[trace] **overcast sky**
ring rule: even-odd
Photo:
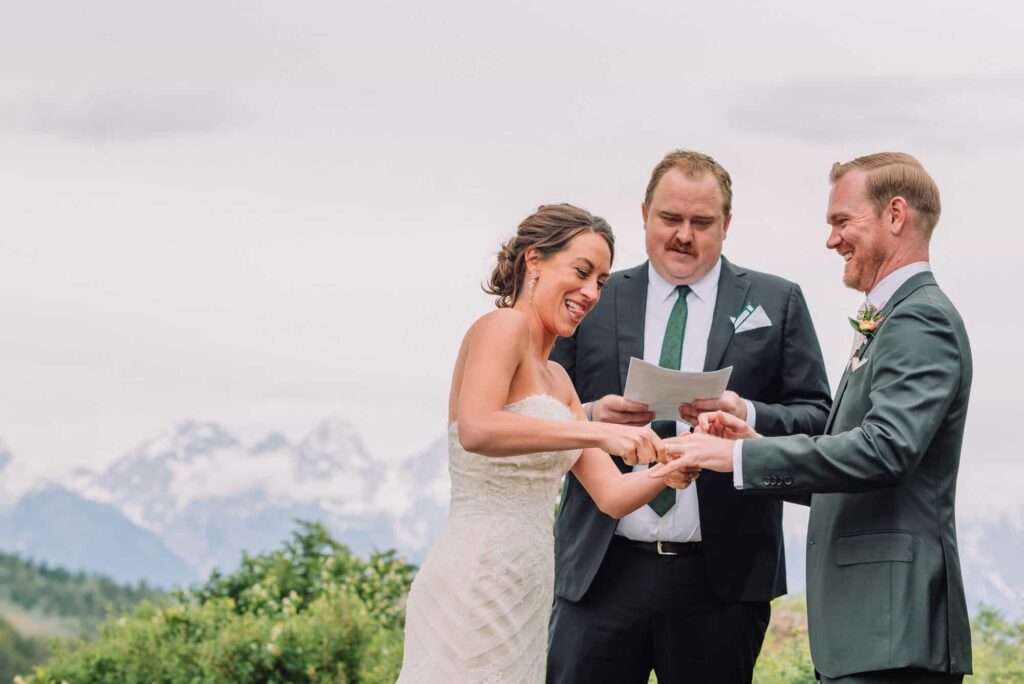
[[[326,415],[344,415],[363,434],[370,453],[383,459],[407,455],[443,433],[451,366],[464,329],[493,304],[480,290],[500,241],[540,203],[570,201],[608,219],[620,239],[616,267],[630,267],[644,259],[639,204],[652,166],[671,148],[694,148],[714,155],[734,175],[734,217],[724,252],[735,262],[797,281],[806,293],[835,387],[852,334],[845,320],[862,298],[840,285],[841,259],[824,249],[827,172],[834,161],[894,148],[916,154],[940,185],[944,208],[931,255],[937,279],[963,313],[974,347],[975,379],[960,487],[961,510],[973,515],[1012,507],[1024,475],[1016,430],[1024,332],[1017,288],[1024,244],[1018,206],[1024,173],[1024,11],[1016,4],[858,2],[637,3],[323,2],[260,3],[187,0],[160,4],[123,1],[22,3],[5,11],[0,36],[0,439],[37,472],[60,473],[77,466],[101,467],[140,441],[184,418],[217,420],[248,440],[274,428],[296,437]]]

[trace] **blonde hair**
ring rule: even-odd
[[[877,215],[896,196],[904,198],[914,211],[918,218],[914,223],[929,237],[939,221],[941,209],[940,194],[936,184],[917,159],[910,154],[898,152],[883,152],[859,157],[849,162],[833,164],[829,177],[832,185],[852,170],[864,170],[867,174],[865,189]]]
[[[654,191],[659,181],[670,169],[677,168],[690,178],[695,179],[706,173],[710,173],[718,183],[723,197],[723,215],[727,216],[731,213],[732,193],[732,182],[729,173],[713,158],[705,154],[689,150],[674,150],[666,155],[653,170],[645,193],[644,206],[649,208],[651,203]]]

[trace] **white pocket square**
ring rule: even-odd
[[[765,327],[770,327],[772,323],[761,305],[755,306],[748,304],[737,316],[729,317],[734,327],[734,333],[738,334]]]
[[[850,361],[851,373],[855,371],[862,366],[870,359],[853,356]]]

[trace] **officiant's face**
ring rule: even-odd
[[[666,172],[659,181],[652,194],[650,205],[642,207],[646,237],[647,253],[656,271],[666,280],[676,285],[689,285],[699,280],[713,268],[720,257],[731,217],[723,214],[724,202],[722,192],[714,176],[708,173],[692,179],[676,167]]]
[[[867,173],[856,170],[849,172],[837,180],[830,193],[827,219],[831,229],[826,246],[836,251],[844,260],[843,282],[846,286],[867,293],[880,279],[889,254],[888,232],[883,224],[883,219],[867,196],[866,185]]]

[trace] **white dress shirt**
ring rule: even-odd
[[[620,519],[615,533],[637,541],[667,541],[680,542],[701,541],[701,535],[697,489],[695,485],[676,492],[676,504],[663,516],[659,516],[647,505]],[[687,296],[687,315],[679,369],[685,371],[703,371],[718,289],[722,263],[720,258],[715,266],[700,280],[690,285],[690,291]],[[676,286],[666,281],[649,265],[648,273],[649,279],[645,317],[643,360],[655,365],[659,365],[663,340],[671,311],[678,297]],[[689,422],[677,421],[677,432],[681,434],[690,430]],[[752,403],[747,402],[749,424],[753,425],[754,411]],[[634,466],[634,471],[647,470],[649,465]]]
[[[875,309],[880,311],[899,288],[912,277],[920,273],[931,271],[929,262],[921,261],[909,264],[894,271],[888,275],[866,294],[866,303],[871,304]],[[737,440],[733,448],[733,472],[734,488],[743,490],[742,451],[743,440]]]

